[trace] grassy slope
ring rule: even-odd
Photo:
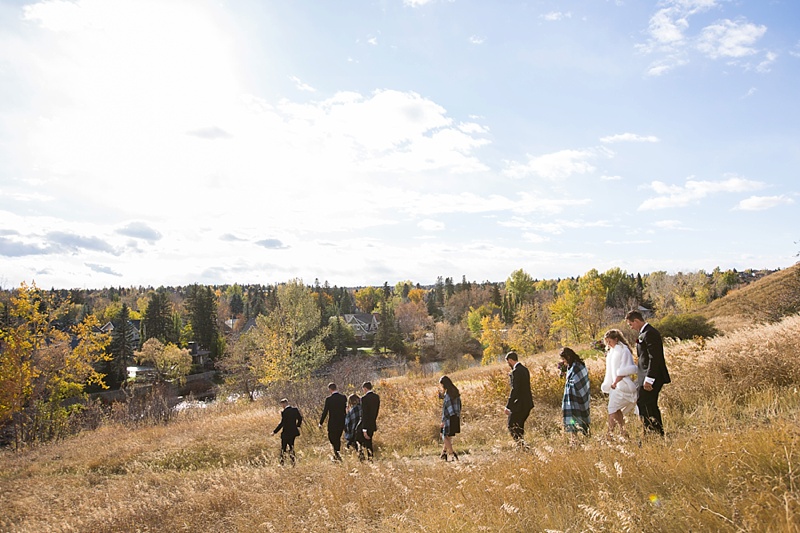
[[[698,312],[712,320],[724,331],[731,331],[739,327],[757,322],[770,321],[791,312],[797,312],[800,308],[800,263],[793,266],[771,274],[754,282],[732,291],[723,297],[714,301]]]
[[[110,425],[65,441],[17,453],[0,453],[0,531],[359,531],[369,527],[392,531],[800,531],[800,460],[800,371],[798,367],[800,316],[779,323],[755,327],[700,344],[690,342],[668,346],[668,359],[674,382],[662,393],[667,439],[623,442],[605,439],[605,397],[593,396],[593,436],[571,444],[560,431],[560,379],[553,371],[555,353],[525,358],[532,372],[536,406],[527,425],[530,451],[513,449],[500,412],[507,392],[506,368],[500,365],[466,370],[451,374],[464,395],[464,432],[455,440],[462,461],[445,464],[438,459],[437,426],[440,409],[435,376],[391,378],[377,384],[383,401],[376,438],[379,459],[364,465],[348,454],[343,465],[331,464],[325,431],[317,429],[320,402],[299,403],[309,422],[298,440],[299,464],[294,468],[277,466],[278,439],[268,434],[279,419],[276,408],[265,404],[229,404],[185,413],[168,425],[133,429]],[[602,377],[603,361],[589,361],[595,386]],[[640,425],[631,419],[629,430],[636,436]]]

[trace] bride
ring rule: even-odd
[[[620,429],[620,433],[624,438],[628,436],[624,426],[624,414],[639,413],[636,406],[637,398],[637,388],[634,375],[638,372],[638,367],[634,363],[630,346],[621,331],[617,329],[612,329],[604,334],[604,342],[608,349],[607,353],[605,378],[601,386],[602,392],[609,394],[608,413],[608,435],[612,434],[617,425]]]

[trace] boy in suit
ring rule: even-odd
[[[363,446],[367,451],[367,458],[371,461],[374,455],[373,444],[373,436],[377,428],[376,422],[380,405],[380,397],[372,390],[373,386],[369,381],[363,383],[362,388],[364,394],[361,399],[362,415],[360,426],[362,433],[362,442]]]
[[[336,383],[329,383],[328,388],[330,395],[325,399],[324,408],[319,423],[320,429],[328,416],[328,437],[334,451],[333,461],[341,461],[340,448],[341,450],[341,437],[345,427],[345,420],[347,405],[347,398],[342,394],[338,392]]]
[[[299,429],[302,423],[303,418],[299,410],[295,407],[289,405],[288,399],[284,398],[280,400],[280,405],[284,408],[281,412],[281,421],[271,434],[275,435],[280,429],[281,433],[281,441],[280,464],[283,465],[285,460],[285,455],[288,451],[291,463],[294,467],[296,461],[294,449],[294,443],[295,439],[300,433]]]

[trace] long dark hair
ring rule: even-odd
[[[568,363],[566,364],[570,366],[575,363],[579,363],[583,364],[584,363],[580,356],[573,350],[568,347],[563,347],[560,353],[560,357],[564,359]]]
[[[457,388],[449,377],[445,375],[440,378],[439,383],[444,387],[447,394],[452,398],[456,398],[460,396],[460,392],[458,388]]]

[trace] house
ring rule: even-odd
[[[131,340],[132,345],[138,349],[141,343],[141,335],[140,331],[141,321],[139,320],[129,320],[128,323],[131,330],[133,332]],[[102,333],[113,334],[114,328],[115,330],[113,323],[110,321],[98,329]]]
[[[364,341],[370,338],[376,334],[378,329],[380,315],[376,313],[357,313],[353,314],[344,314],[343,316],[346,324],[350,326],[353,330],[356,338],[361,341]]]

